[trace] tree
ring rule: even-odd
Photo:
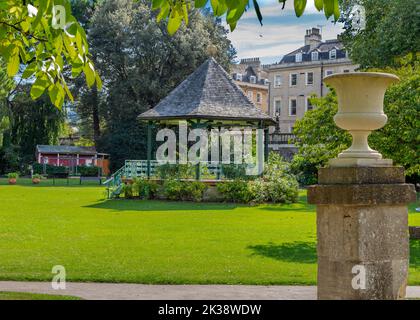
[[[397,69],[374,70],[396,74],[401,78],[400,82],[392,86],[387,90],[384,101],[384,111],[388,117],[388,124],[381,129],[373,132],[369,137],[369,143],[371,147],[379,151],[386,158],[393,159],[395,164],[405,166],[407,179],[418,183],[420,176],[420,159],[418,155],[420,151],[419,113],[420,109],[420,65],[417,61],[414,66],[409,63],[413,58],[409,57],[400,62],[403,66]],[[351,138],[347,132],[338,128],[332,120],[337,111],[337,102],[334,91],[323,98],[313,99],[312,103],[316,106],[314,110],[307,112],[304,117],[296,122],[294,132],[297,138],[296,143],[299,149],[297,154],[293,160],[292,166],[295,172],[299,174],[301,182],[312,183],[316,181],[317,170],[326,164],[329,159],[336,157],[338,153],[350,146]]]
[[[389,66],[398,67],[398,59],[412,52],[412,58],[416,58],[416,52],[420,52],[420,22],[418,14],[418,0],[363,0],[359,1],[353,0],[342,0],[343,20],[345,24],[345,31],[341,37],[353,61],[361,66],[362,69],[375,67],[382,68]],[[356,30],[351,13],[353,6],[360,2],[365,11],[365,29],[360,30]]]
[[[227,31],[222,27],[219,19],[215,19],[209,12],[191,11],[189,26],[181,26],[178,32],[172,36],[167,32],[166,22],[156,22],[155,15],[151,10],[148,1],[142,0],[135,3],[131,0],[109,0],[100,5],[96,10],[91,20],[88,35],[90,42],[92,55],[95,59],[95,63],[104,83],[104,90],[97,92],[81,87],[76,108],[82,119],[82,126],[89,127],[95,137],[95,125],[94,114],[99,115],[99,138],[96,145],[102,150],[111,153],[112,165],[117,168],[127,158],[137,159],[145,157],[145,125],[136,120],[139,114],[154,106],[209,57],[210,50],[223,66],[228,68],[236,53],[227,37]]]
[[[66,96],[73,100],[72,95],[69,90],[63,72],[66,67],[71,66],[72,76],[75,77],[84,72],[89,87],[96,83],[100,88],[101,82],[95,70],[88,51],[88,45],[85,32],[71,13],[70,1],[66,0],[34,0],[26,5],[26,1],[16,0],[0,1],[0,55],[5,61],[7,65],[7,73],[9,77],[13,77],[19,72],[21,63],[26,66],[21,77],[28,79],[33,83],[30,94],[33,99],[38,99],[46,90],[53,104],[61,109]]]
[[[295,139],[295,144],[298,148],[298,153],[294,156],[291,166],[300,183],[307,185],[316,183],[318,169],[327,164],[329,159],[334,158],[351,144],[351,135],[336,126],[333,119],[338,110],[337,101],[334,91],[333,91],[323,98],[311,97],[311,104],[315,106],[313,110],[307,111],[302,119],[296,121],[294,129]]]
[[[8,128],[4,133],[4,141],[3,146],[0,151],[0,172],[9,171],[24,170],[27,165],[33,162],[35,151],[36,144],[54,144],[58,142],[58,136],[64,121],[64,113],[51,104],[47,95],[45,94],[35,101],[31,99],[29,93],[31,89],[29,85],[20,85],[14,90],[12,96],[9,95],[7,103],[8,109]]]

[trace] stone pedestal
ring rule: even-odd
[[[389,167],[337,167],[323,168],[319,170],[319,185],[311,186],[308,191],[308,202],[317,205],[318,299],[395,299],[404,298],[408,275],[409,257],[408,211],[407,204],[415,201],[414,185],[405,184],[403,167]]]

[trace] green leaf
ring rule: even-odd
[[[299,17],[302,15],[306,7],[307,1],[308,0],[294,0],[294,7],[296,16]]]
[[[64,99],[65,95],[64,90],[59,83],[55,83],[57,84],[52,84],[49,88],[48,92],[52,103],[58,108],[61,109],[62,106],[64,102]]]
[[[169,34],[172,35],[178,30],[182,22],[182,17],[176,13],[170,15],[168,23],[167,28]]]
[[[153,0],[152,3],[152,10],[155,10],[161,7],[164,0]]]
[[[96,81],[96,85],[99,91],[100,90],[102,89],[102,81],[98,73],[96,71],[95,77]]]
[[[196,0],[195,3],[195,8],[201,8],[205,6],[208,1],[209,0]]]
[[[321,11],[322,10],[324,5],[323,2],[324,4],[323,0],[314,0],[314,4],[316,9],[319,11]]]
[[[34,61],[26,67],[22,75],[22,78],[25,79],[29,78],[30,77],[36,72],[37,68],[37,63],[38,62]]]
[[[74,101],[73,95],[71,93],[66,83],[64,81],[63,86],[65,91],[67,95],[72,102]]]
[[[256,13],[259,21],[262,26],[262,18],[263,20],[262,16],[257,0],[253,0],[253,2],[255,10]]]
[[[340,17],[340,11],[339,7],[338,0],[334,2],[334,18],[336,22]]]
[[[20,62],[19,54],[19,50],[16,46],[17,52],[13,54],[9,57],[9,59],[7,65],[7,73],[9,77],[12,77],[16,75],[16,74],[19,70]]]
[[[334,13],[334,4],[335,0],[324,0],[324,11],[325,15],[327,18],[331,17]]]
[[[86,64],[85,65],[83,68],[83,72],[85,73],[86,79],[88,86],[88,87],[92,87],[95,82],[95,73],[91,66],[90,67],[91,63],[90,62]]]
[[[37,78],[33,85],[32,86],[30,93],[32,99],[38,99],[44,92],[48,86],[50,82],[42,78]]]

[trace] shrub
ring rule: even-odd
[[[68,172],[68,168],[64,166],[55,166],[47,164],[45,165],[46,171],[45,173],[48,174],[63,173]],[[36,174],[43,174],[44,172],[44,166],[43,164],[35,163],[32,165],[33,171]]]
[[[225,200],[231,202],[243,202],[247,203],[253,200],[254,196],[252,190],[249,186],[248,182],[243,180],[236,180],[232,181],[229,181],[218,183],[217,186],[218,191],[222,194]]]
[[[272,152],[269,156],[268,160],[265,166],[263,177],[257,179],[253,181],[237,180],[219,183],[217,186],[218,191],[223,195],[226,201],[237,202],[242,202],[246,203],[253,202],[257,203],[270,202],[279,203],[277,202],[287,203],[296,202],[298,198],[298,183],[295,176],[291,173],[290,168],[288,163],[283,161],[281,157],[277,154]]]
[[[42,175],[38,174],[33,174],[32,177],[32,179],[40,179],[41,180],[43,178]]]
[[[186,199],[198,202],[201,202],[203,198],[203,194],[207,187],[205,184],[199,181],[187,182],[189,181],[185,181],[181,183],[184,185],[183,191],[183,195]]]
[[[197,181],[181,181],[174,179],[169,179],[164,182],[163,187],[163,191],[165,196],[170,200],[185,200],[198,201],[196,202],[202,201],[203,196],[206,186],[203,182]]]
[[[134,189],[132,184],[129,183],[125,184],[124,184],[122,188],[122,192],[124,193],[124,197],[128,199],[132,199],[134,196],[133,188]]]
[[[166,197],[170,200],[180,200],[182,195],[182,185],[181,181],[173,179],[169,179],[165,181],[163,185],[163,192]]]
[[[96,166],[77,166],[77,171],[81,176],[90,177],[94,177],[98,176],[98,172],[100,175],[101,171],[101,168]]]
[[[17,179],[19,177],[19,173],[17,172],[12,172],[7,174],[8,179]]]

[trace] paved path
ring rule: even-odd
[[[90,283],[80,283],[68,282],[65,290],[52,290],[50,282],[32,282],[0,281],[0,291],[7,291],[70,295],[79,297],[90,300],[105,300],[109,299],[118,300],[153,300],[157,299],[168,300],[193,300],[197,299],[210,300],[294,300],[300,299],[309,300],[316,299],[316,286],[260,286],[238,285],[154,285],[132,284]],[[420,286],[408,287],[407,294],[408,298],[420,297]]]

